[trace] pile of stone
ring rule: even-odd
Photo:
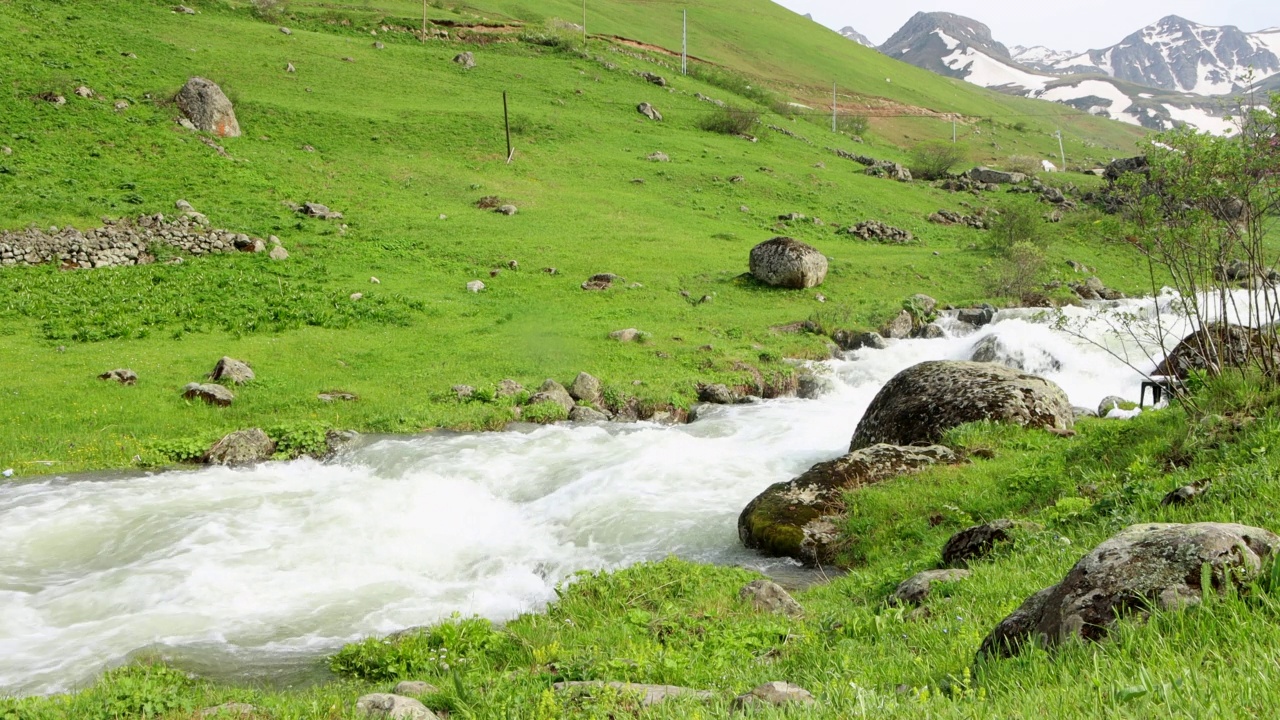
[[[770,124],[766,127],[774,131],[802,142],[808,145],[813,145],[814,143],[806,138],[786,128]]]
[[[891,161],[879,161],[864,170],[866,175],[891,179],[901,182],[911,182],[913,178],[909,169],[898,163]]]
[[[958,212],[944,209],[942,209],[937,212],[929,215],[927,219],[932,223],[944,225],[963,225],[977,229],[986,229],[985,221],[980,217],[967,215],[963,215]]]
[[[974,192],[972,193],[997,191],[1001,188],[998,184],[980,182],[967,176],[960,176],[958,177],[945,179],[935,184],[935,187],[952,192]]]
[[[1113,289],[1107,288],[1098,277],[1091,277],[1084,282],[1074,282],[1068,283],[1068,287],[1082,299],[1087,300],[1120,300],[1126,297],[1124,293]]]
[[[828,147],[827,150],[840,157],[870,167],[879,164],[881,161],[867,156],[859,155],[837,148]]]
[[[897,228],[875,220],[868,220],[843,229],[840,233],[851,235],[865,240],[883,243],[907,244],[914,241],[914,236],[908,231]]]
[[[106,226],[82,232],[74,228],[51,228],[47,231],[31,229],[15,232],[0,232],[0,266],[34,265],[55,262],[68,269],[151,264],[156,259],[148,249],[157,244],[165,245],[192,255],[238,252],[264,252],[268,246],[263,240],[241,233],[209,228],[203,215],[190,211],[179,217],[170,220],[161,214],[139,216],[136,220],[104,221]]]

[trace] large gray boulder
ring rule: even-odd
[[[548,379],[528,400],[527,405],[535,405],[545,402],[552,402],[563,407],[566,414],[570,413],[575,407],[574,399],[564,387],[554,380]]]
[[[580,372],[568,390],[573,399],[595,405],[600,403],[603,399],[602,384],[600,380],[585,372]]]
[[[990,184],[1016,184],[1026,181],[1026,175],[1021,173],[1013,172],[1007,172],[995,170],[985,167],[977,167],[970,170],[966,173],[967,177],[976,182]]]
[[[1148,524],[1131,526],[1098,546],[1078,562],[1061,582],[1033,595],[991,631],[982,644],[978,656],[1008,656],[1014,654],[1030,639],[1052,647],[1072,638],[1102,640],[1119,615],[1152,607],[1173,611],[1201,603],[1204,590],[1221,591],[1227,584],[1242,588],[1263,571],[1280,547],[1280,537],[1267,530],[1235,524],[1202,523],[1186,525]],[[1210,589],[1201,586],[1206,573],[1211,584]]]
[[[216,381],[226,381],[238,385],[242,385],[254,379],[255,374],[247,362],[224,356],[216,364],[209,377]]]
[[[241,131],[232,104],[217,84],[205,78],[195,77],[189,80],[178,93],[175,100],[178,107],[197,129],[223,137],[240,137]]]
[[[1153,375],[1177,377],[1184,380],[1191,372],[1221,370],[1230,367],[1242,367],[1251,365],[1267,358],[1273,367],[1280,366],[1280,340],[1273,330],[1269,332],[1233,324],[1215,323],[1201,328],[1184,338],[1154,370]]]
[[[1060,371],[1062,366],[1059,360],[1040,348],[1034,347],[1027,350],[1011,348],[997,335],[988,335],[975,343],[971,351],[970,360],[974,362],[995,363],[1020,371]]]
[[[803,615],[803,609],[786,590],[776,583],[765,579],[758,579],[741,588],[739,595],[740,599],[751,603],[754,609],[760,611],[793,616]]]
[[[749,263],[751,275],[769,285],[797,289],[801,289],[819,286],[824,282],[828,268],[827,259],[817,249],[788,237],[776,237],[754,247],[750,253]]]
[[[276,443],[261,429],[255,428],[230,433],[215,443],[206,454],[204,458],[205,463],[215,465],[242,465],[270,460],[276,450]]]
[[[1065,393],[1053,382],[995,364],[954,361],[931,361],[916,365],[899,373],[880,390],[857,427],[850,446],[852,452],[881,442],[897,446],[937,443],[946,430],[966,423],[987,420],[1042,428],[1071,429],[1075,416]]]
[[[741,513],[738,522],[739,538],[745,546],[771,556],[791,557],[809,564],[825,563],[833,559],[835,542],[838,538],[837,522],[844,511],[843,495],[848,490],[918,471],[938,463],[950,463],[956,460],[954,453],[946,447],[900,447],[889,445],[877,445],[848,454],[838,459],[817,464],[796,479],[773,485],[751,501]]]
[[[235,398],[232,392],[222,385],[212,384],[190,383],[183,388],[183,396],[187,399],[199,399],[204,401],[208,404],[226,407],[231,405]]]

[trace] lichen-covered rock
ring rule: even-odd
[[[177,106],[182,112],[199,130],[212,133],[220,137],[240,137],[241,131],[232,104],[217,84],[205,78],[196,77],[190,79],[179,92],[175,99]]]
[[[429,710],[418,700],[398,695],[378,693],[365,695],[358,699],[356,705],[356,711],[360,716],[377,720],[384,718],[391,720],[438,720],[437,716]]]
[[[914,318],[906,309],[902,310],[892,319],[880,328],[879,334],[886,338],[895,339],[904,339],[911,336],[914,326]]]
[[[874,220],[868,220],[846,228],[840,232],[865,240],[883,243],[900,244],[906,244],[914,241],[914,236],[908,231],[888,225],[882,222]]]
[[[803,609],[786,590],[776,583],[765,579],[760,579],[752,582],[742,588],[739,593],[740,599],[751,603],[756,610],[778,614],[797,616],[803,614]]]
[[[642,102],[637,107],[637,111],[651,120],[657,121],[661,121],[663,118],[661,114],[654,106],[647,102]]]
[[[242,385],[254,379],[255,375],[247,362],[224,356],[216,364],[209,377],[215,381],[228,381],[237,385]]]
[[[204,456],[204,463],[214,465],[242,465],[270,460],[276,450],[276,444],[263,430],[255,428],[230,433],[215,443]]]
[[[819,286],[825,279],[828,268],[827,259],[817,249],[788,237],[776,237],[754,247],[750,252],[749,265],[751,274],[760,281],[770,285],[788,288],[801,289]]]
[[[1274,333],[1267,334],[1257,329],[1232,324],[1214,323],[1200,329],[1184,338],[1154,370],[1153,375],[1175,377],[1184,380],[1191,372],[1251,365],[1261,358],[1268,358],[1273,367],[1280,366],[1280,341]]]
[[[1267,530],[1235,524],[1200,523],[1187,525],[1149,524],[1131,526],[1104,542],[1081,559],[1058,584],[1037,593],[992,630],[982,644],[977,656],[1008,656],[1014,654],[1030,639],[1051,647],[1071,638],[1101,640],[1119,616],[1154,606],[1171,611],[1200,603],[1205,590],[1221,591],[1228,583],[1238,588],[1248,585],[1272,559],[1280,545],[1280,537]],[[1211,587],[1201,587],[1207,570]]]
[[[1012,520],[999,519],[994,521],[970,527],[955,534],[945,543],[942,552],[943,564],[950,567],[964,567],[971,561],[985,557],[990,554],[997,544],[1010,541],[1012,537],[1011,532],[1017,526]]]
[[[432,684],[422,681],[400,681],[394,689],[394,694],[404,696],[415,697],[432,694],[439,692],[438,688]]]
[[[931,361],[916,365],[899,373],[880,390],[857,427],[850,446],[852,452],[881,442],[896,445],[930,444],[939,441],[946,430],[966,423],[987,420],[1031,427],[1070,429],[1074,422],[1074,415],[1065,393],[1053,382],[994,364],[954,361]]]
[[[123,385],[135,385],[138,379],[137,375],[133,370],[124,368],[111,370],[98,376],[100,380],[113,381]]]
[[[988,184],[1016,184],[1026,181],[1026,175],[1022,173],[999,171],[984,167],[977,167],[968,171],[965,176],[976,182]]]
[[[591,404],[599,404],[603,398],[601,381],[593,376],[585,372],[580,372],[568,390],[573,399]]]
[[[931,591],[933,584],[939,582],[954,582],[970,577],[970,571],[962,569],[944,569],[938,570],[923,571],[900,583],[889,599],[892,604],[903,605],[918,605],[924,601]]]
[[[569,413],[568,419],[573,422],[580,423],[594,423],[607,422],[610,416],[599,410],[585,406],[575,406]]]
[[[234,400],[234,395],[226,387],[216,384],[210,384],[190,383],[183,388],[183,396],[187,399],[200,399],[211,405],[230,406]]]
[[[946,447],[900,447],[889,445],[875,445],[814,466],[794,480],[773,485],[751,501],[741,513],[738,522],[739,538],[745,546],[771,556],[791,557],[810,564],[825,563],[831,559],[833,543],[839,538],[836,522],[843,511],[842,496],[847,490],[915,472],[938,463],[950,463],[956,460],[954,453]]]
[[[864,348],[879,349],[884,349],[888,347],[884,337],[875,332],[854,332],[843,330],[837,330],[832,335],[832,340],[843,350],[855,350]]]

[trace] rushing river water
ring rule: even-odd
[[[48,693],[81,686],[136,653],[155,650],[191,669],[224,677],[296,672],[353,638],[434,622],[455,612],[504,619],[547,603],[556,584],[579,570],[617,567],[670,554],[701,561],[766,568],[766,561],[740,548],[736,533],[736,515],[762,489],[845,452],[859,418],[882,384],[903,368],[928,359],[968,359],[976,342],[993,333],[1033,371],[1059,383],[1075,405],[1093,407],[1108,394],[1137,400],[1139,374],[1103,350],[1027,311],[1013,311],[974,333],[941,339],[899,341],[886,350],[864,350],[819,366],[832,380],[833,391],[817,400],[783,400],[711,409],[690,425],[551,426],[517,432],[430,435],[372,440],[332,463],[301,460],[242,469],[212,468],[130,476],[61,478],[0,487],[0,694]],[[1098,311],[1071,310],[1083,336],[1119,351],[1139,347],[1105,322],[1123,312],[1149,313],[1151,302],[1133,301]],[[1154,365],[1137,352],[1132,360],[1145,370]]]

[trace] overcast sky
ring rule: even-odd
[[[989,26],[996,40],[1007,45],[1045,45],[1054,49],[1080,51],[1110,46],[1142,27],[1168,15],[1177,15],[1205,25],[1235,25],[1248,32],[1280,26],[1280,3],[1275,0],[1080,0],[1056,5],[1018,0],[920,0],[920,5],[891,2],[849,2],[845,0],[774,0],[801,14],[810,13],[817,21],[834,29],[851,26],[879,45],[899,29],[917,10],[950,12],[972,18]],[[1059,8],[1056,15],[1050,15],[1051,8]]]

